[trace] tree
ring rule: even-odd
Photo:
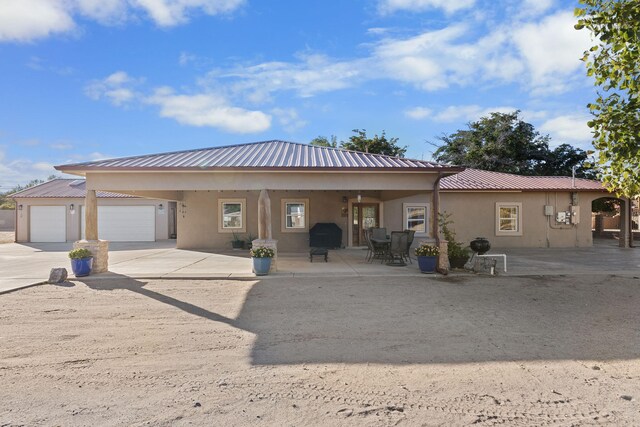
[[[352,131],[355,135],[350,136],[348,141],[342,141],[340,145],[341,148],[355,151],[401,157],[404,157],[407,147],[401,147],[397,145],[398,138],[387,138],[384,130],[379,137],[376,133],[373,138],[368,138],[365,129],[355,129]]]
[[[584,53],[582,60],[586,63],[587,75],[595,77],[595,84],[603,90],[597,94],[596,101],[587,105],[594,117],[588,124],[593,129],[594,145],[598,153],[598,163],[601,169],[600,176],[606,186],[622,195],[632,197],[640,194],[640,103],[638,96],[640,89],[640,2],[636,0],[579,0],[583,7],[575,9],[575,14],[579,19],[575,26],[576,30],[589,29],[597,43]]]
[[[4,193],[0,193],[0,209],[15,209],[15,201],[10,198],[12,194],[25,189],[44,183],[46,181],[39,179],[34,179],[29,182],[23,186],[22,185],[18,185],[14,187],[10,190]],[[55,175],[51,175],[47,178],[47,182],[48,181],[59,178],[59,177]]]
[[[337,138],[335,135],[331,135],[330,139],[324,136],[319,136],[311,140],[310,144],[316,146],[322,146],[327,147],[336,148],[338,144],[337,142]]]
[[[467,130],[460,130],[450,135],[437,138],[444,143],[434,153],[434,158],[441,162],[492,171],[538,176],[548,175],[553,176],[564,176],[572,174],[572,168],[576,166],[576,176],[593,177],[593,173],[586,168],[587,152],[564,143],[553,150],[549,149],[550,136],[539,134],[531,124],[525,122],[519,118],[519,110],[511,113],[492,113],[488,116],[469,124]]]

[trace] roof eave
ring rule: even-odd
[[[72,174],[83,176],[90,172],[174,172],[187,171],[191,172],[195,171],[208,172],[288,172],[292,171],[301,172],[324,172],[328,171],[361,172],[398,172],[421,173],[436,173],[440,172],[448,173],[452,175],[463,171],[465,168],[445,166],[421,167],[82,167],[78,167],[59,165],[54,168],[64,173]]]

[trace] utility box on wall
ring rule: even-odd
[[[553,216],[554,214],[554,206],[550,205],[545,205],[544,208],[544,215],[547,216]]]
[[[570,221],[573,224],[578,224],[580,221],[580,207],[578,206],[571,206],[570,208],[571,212],[571,216]]]

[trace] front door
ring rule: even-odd
[[[352,209],[352,246],[365,246],[364,233],[364,229],[379,227],[379,203],[354,203]]]

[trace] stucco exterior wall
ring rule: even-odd
[[[583,247],[592,245],[591,214],[591,202],[595,199],[602,197],[604,193],[578,192],[578,205],[580,209],[580,223],[573,225],[556,224],[555,219],[555,212],[569,210],[571,203],[571,192],[441,192],[441,210],[451,213],[458,240],[467,244],[476,237],[487,237],[494,248],[523,247]],[[498,202],[522,203],[522,236],[499,236],[496,232],[496,206]],[[549,217],[544,215],[544,205],[554,206],[554,217]]]
[[[29,228],[29,214],[31,206],[66,206],[66,242],[72,242],[80,239],[81,233],[81,211],[80,206],[84,205],[84,198],[44,198],[40,199],[32,198],[16,198],[16,205],[23,205],[23,209],[18,212],[16,228],[17,230],[17,241],[22,243],[30,241]],[[169,237],[169,218],[168,202],[163,200],[133,199],[112,199],[98,198],[98,206],[139,206],[141,205],[148,206],[152,205],[156,207],[156,215],[155,219],[156,233],[156,240],[167,240]],[[70,214],[70,204],[74,204],[75,210],[75,214]],[[164,208],[162,212],[157,207],[162,203]]]

